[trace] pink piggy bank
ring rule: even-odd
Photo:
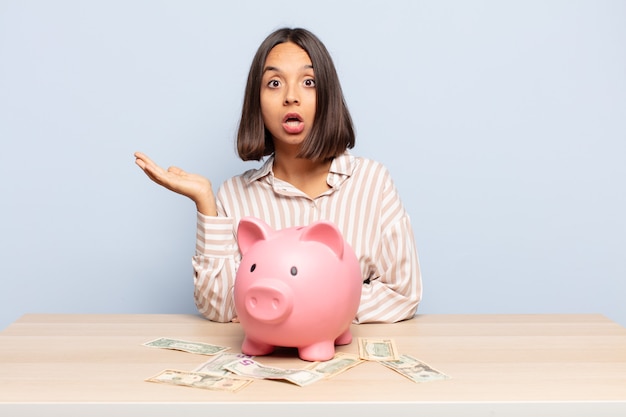
[[[309,361],[323,361],[331,359],[335,353],[335,345],[349,344],[352,340],[350,325],[356,314],[360,301],[362,282],[359,264],[355,254],[334,224],[322,220],[305,227],[294,227],[275,231],[263,221],[253,217],[243,217],[238,226],[238,242],[242,257],[236,276],[234,287],[234,301],[238,317],[245,334],[241,350],[248,355],[264,355],[272,353],[276,346],[296,347],[300,358]]]

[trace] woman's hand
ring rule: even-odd
[[[166,170],[159,166],[143,153],[137,152],[134,154],[136,163],[152,181],[170,190],[187,197],[194,201],[199,212],[208,216],[217,216],[215,198],[212,191],[211,181],[201,175],[188,173],[177,167],[170,167]]]

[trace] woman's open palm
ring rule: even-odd
[[[152,181],[170,190],[182,195],[186,196],[194,201],[198,207],[199,211],[210,211],[203,214],[211,215],[215,205],[211,182],[205,177],[198,174],[188,173],[177,167],[171,166],[166,170],[161,167],[144,154],[137,151],[134,155],[136,159],[136,163]]]

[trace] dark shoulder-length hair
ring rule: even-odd
[[[316,108],[313,126],[301,146],[299,157],[314,160],[326,160],[331,159],[354,147],[355,137],[353,123],[343,96],[338,76],[330,54],[320,40],[308,30],[300,28],[282,28],[272,33],[262,42],[253,59],[247,80],[237,138],[237,151],[242,160],[258,160],[274,152],[273,138],[263,123],[260,100],[261,85],[266,58],[273,47],[281,43],[292,42],[304,49],[310,57],[315,74],[316,96]]]

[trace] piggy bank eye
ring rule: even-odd
[[[292,266],[290,272],[292,276],[296,276],[298,272],[297,268],[294,266]]]
[[[256,268],[256,264],[252,264],[250,268],[250,272],[253,272]]]

